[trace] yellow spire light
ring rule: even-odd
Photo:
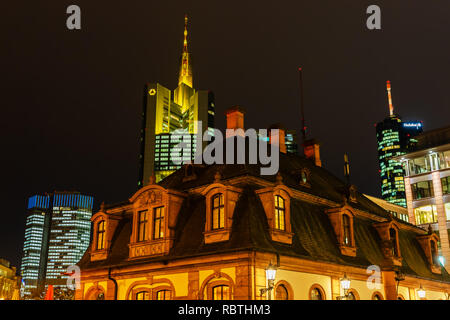
[[[190,55],[188,51],[188,46],[187,37],[188,33],[187,28],[188,19],[187,15],[185,15],[185,19],[184,36],[181,66],[180,70],[179,79],[179,86],[183,83],[191,87],[193,86],[192,68],[190,62]]]

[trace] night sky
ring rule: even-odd
[[[298,130],[300,126],[298,67],[303,66],[305,112],[309,137],[320,139],[323,165],[339,177],[343,177],[343,153],[349,153],[351,181],[364,193],[380,196],[379,178],[374,124],[388,115],[385,81],[391,80],[394,108],[406,120],[423,120],[425,130],[449,125],[450,113],[450,43],[449,39],[450,4],[448,0],[421,1],[336,1],[151,1],[42,1],[9,1],[1,6],[0,51],[1,93],[0,139],[1,143],[1,190],[0,255],[19,267],[22,253],[27,198],[33,194],[58,190],[75,190],[95,196],[95,209],[101,202],[114,203],[128,199],[136,190],[143,87],[145,83],[154,81],[172,89],[176,87],[183,36],[184,14],[189,16],[189,49],[192,54],[195,88],[213,90],[216,96],[216,128],[223,129],[225,125],[224,110],[236,104],[246,108],[245,128],[266,128],[277,121]],[[72,32],[66,28],[66,7],[72,4],[81,6],[82,30]],[[366,29],[366,9],[371,3],[381,6],[382,29],[373,31]]]

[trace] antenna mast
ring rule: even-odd
[[[298,68],[299,72],[299,76],[300,94],[300,99],[301,119],[301,123],[302,127],[301,128],[302,140],[303,144],[305,143],[306,139],[306,129],[304,111],[304,100],[303,87],[302,72],[302,68],[300,67]]]

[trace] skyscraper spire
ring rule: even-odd
[[[181,60],[181,65],[179,77],[179,86],[183,83],[189,86],[189,87],[193,87],[192,67],[191,66],[190,59],[190,55],[188,51],[187,33],[187,25],[188,19],[187,15],[185,15],[185,19],[184,38],[182,55]]]
[[[394,108],[392,102],[391,91],[391,87],[389,79],[387,82],[387,88],[388,96],[389,106],[390,116],[393,116],[394,114]]]

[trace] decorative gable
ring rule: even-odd
[[[291,190],[281,182],[281,175],[277,175],[277,185],[274,187],[269,187],[257,190],[256,193],[259,197],[263,206],[269,226],[269,230],[272,240],[275,241],[287,244],[292,244],[292,239],[293,237],[290,214],[291,209],[290,200],[293,195]],[[284,224],[280,223],[280,212],[284,213],[282,220]]]
[[[437,274],[441,274],[441,269],[437,260],[438,246],[439,237],[434,233],[428,233],[430,234],[421,235],[417,236],[417,239],[422,248],[424,252],[432,272]]]
[[[206,220],[205,225],[204,240],[206,244],[225,241],[229,240],[233,221],[234,210],[237,202],[242,191],[242,189],[228,185],[222,184],[220,181],[220,174],[216,174],[215,182],[204,189],[201,193],[206,199]],[[219,215],[223,221],[218,225],[216,221],[214,215]],[[214,202],[215,197],[220,196],[218,204]]]
[[[373,225],[377,231],[381,239],[382,243],[382,250],[385,257],[385,264],[388,266],[396,265],[394,266],[402,266],[402,260],[399,242],[399,227],[397,223],[393,221],[389,221],[378,223],[376,223]]]
[[[345,203],[342,207],[332,208],[328,209],[325,211],[329,218],[334,230],[338,243],[338,245],[342,255],[352,256],[356,256],[356,247],[354,237],[354,216],[353,210],[350,206]]]
[[[105,260],[107,258],[111,248],[111,242],[116,228],[121,218],[112,214],[108,214],[105,207],[103,202],[99,211],[91,217],[93,232],[93,240],[91,244],[90,253],[90,257],[91,261]]]
[[[175,234],[175,228],[179,212],[186,196],[183,192],[167,189],[155,184],[151,184],[137,191],[130,199],[133,210],[133,224],[129,247],[130,259],[150,256],[167,254],[172,246]]]

